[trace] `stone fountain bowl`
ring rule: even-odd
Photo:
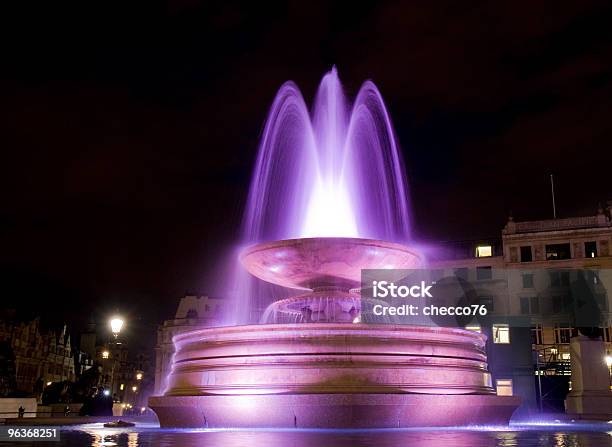
[[[415,250],[400,244],[370,239],[352,238],[303,238],[277,241],[255,245],[247,248],[240,254],[240,261],[251,274],[267,282],[294,289],[311,290],[332,287],[351,289],[360,286],[361,269],[407,269],[419,267],[421,259]],[[398,273],[398,281],[403,276]]]

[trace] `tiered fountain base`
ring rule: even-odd
[[[152,397],[149,405],[157,412],[161,427],[201,428],[327,428],[342,429],[433,427],[452,427],[476,425],[507,425],[512,414],[519,404],[519,399],[515,397],[468,395],[371,394],[301,394],[294,395],[212,396]]]
[[[484,349],[485,338],[481,334],[457,329],[377,325],[313,323],[285,325],[263,325],[204,329],[182,334],[174,338],[177,349],[168,389],[164,396],[150,398],[150,403],[164,427],[211,427],[388,428],[402,427],[506,424],[519,403],[519,398],[496,396],[491,386]]]

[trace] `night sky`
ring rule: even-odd
[[[20,11],[3,4],[0,16],[0,137],[2,142],[0,228],[0,287],[3,306],[80,327],[93,315],[100,320],[116,309],[127,316],[133,332],[147,338],[157,323],[173,315],[180,296],[187,292],[208,293],[219,263],[236,240],[259,137],[269,105],[284,80],[295,80],[310,104],[321,76],[335,64],[350,98],[365,79],[373,79],[383,94],[401,144],[409,178],[417,240],[431,241],[461,240],[499,235],[510,210],[518,220],[552,217],[549,175],[555,173],[559,216],[595,214],[597,203],[612,199],[610,139],[612,135],[612,2],[373,2],[366,8],[354,2],[248,2],[244,3],[183,1],[160,2],[65,2],[17,3]]]

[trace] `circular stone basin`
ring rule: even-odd
[[[513,396],[496,396],[487,367],[484,335],[462,329],[352,324],[311,323],[259,325],[201,329],[176,335],[172,370],[163,396],[150,397],[149,404],[158,415],[161,427],[194,427],[225,428],[233,427],[332,428],[388,428],[507,424],[520,399]]]
[[[484,335],[462,329],[331,323],[308,323],[310,324],[267,325],[209,328],[179,334],[174,337],[176,350],[165,396],[308,393],[414,393],[437,394],[494,394],[487,368]]]
[[[240,261],[251,274],[265,281],[285,287],[302,290],[311,290],[323,287],[340,287],[348,289],[359,287],[362,269],[406,269],[418,267],[420,263],[420,257],[416,251],[400,244],[376,240],[356,238],[303,238],[284,240],[259,244],[245,249],[240,256]],[[403,276],[398,274],[398,280]]]

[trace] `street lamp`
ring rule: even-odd
[[[134,393],[137,392],[137,386],[133,386],[132,389],[132,390]]]
[[[102,352],[102,358],[104,359],[108,359],[109,357],[109,352],[110,351],[106,350]]]
[[[143,374],[139,372],[139,373],[136,374],[136,379],[138,380],[142,380]]]
[[[119,334],[124,325],[124,320],[118,316],[113,316],[109,322],[112,334],[113,334],[115,342],[115,348],[118,348],[120,344],[117,340]],[[117,363],[121,358],[121,353],[119,352],[116,356],[114,353],[114,358],[111,366],[110,377],[110,385],[112,390],[116,391],[114,387],[115,383],[115,367]]]
[[[124,320],[122,318],[118,317],[113,317],[110,321],[111,330],[115,339],[117,339],[118,336],[124,324]]]
[[[612,367],[612,356],[608,355],[605,358],[606,365],[610,368]]]

